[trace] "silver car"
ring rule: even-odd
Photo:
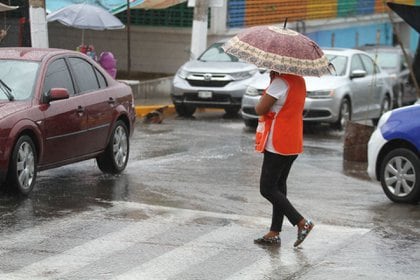
[[[253,76],[258,73],[258,69],[255,65],[246,63],[239,60],[235,57],[225,53],[221,47],[225,42],[221,41],[212,45],[199,56],[197,60],[190,61],[181,66],[174,78],[172,83],[171,98],[178,115],[187,117],[193,115],[197,107],[212,108],[223,108],[227,114],[236,114],[240,111],[242,97]]]
[[[394,102],[393,107],[397,108],[406,105],[413,104],[417,100],[415,87],[410,82],[408,64],[411,64],[413,59],[409,50],[405,50],[406,55],[407,53],[408,62],[406,62],[404,54],[401,47],[368,45],[358,48],[368,53],[377,63],[383,70],[390,74],[393,88],[394,98],[393,97]]]
[[[366,53],[362,51],[351,49],[324,49],[323,51],[335,68],[335,75],[328,75],[320,77],[304,77],[306,82],[307,94],[304,110],[304,121],[309,122],[324,122],[332,124],[336,128],[341,129],[345,126],[348,120],[364,120],[371,119],[375,125],[380,116],[391,108],[392,96],[393,96],[390,76],[374,63],[371,57]],[[256,78],[247,90],[242,101],[241,112],[246,126],[255,126],[257,122],[258,117],[255,113],[254,107],[263,91],[268,86],[269,80],[267,73],[262,77]]]

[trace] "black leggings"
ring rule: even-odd
[[[273,206],[272,223],[270,229],[272,231],[280,232],[282,228],[284,214],[286,216],[293,226],[294,226],[303,218],[297,210],[293,206],[286,197],[287,193],[287,186],[286,182],[288,177],[289,172],[294,161],[297,157],[297,155],[285,156],[278,154],[265,151],[260,180],[260,191],[263,197],[270,201]]]

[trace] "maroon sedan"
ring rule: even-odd
[[[56,49],[9,48],[0,48],[0,184],[26,194],[33,189],[38,171],[49,169],[67,164],[89,159],[96,158],[99,167],[103,172],[116,174],[122,172],[126,167],[129,155],[129,138],[134,131],[135,111],[133,97],[130,87],[115,80],[95,62],[85,55],[78,52]]]

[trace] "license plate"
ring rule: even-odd
[[[212,98],[212,92],[210,91],[199,91],[198,93],[198,97],[201,98]]]

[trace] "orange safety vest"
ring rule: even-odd
[[[279,77],[285,80],[288,85],[288,94],[284,105],[278,113],[270,112],[264,115],[260,116],[255,139],[255,149],[259,152],[264,152],[269,133],[274,123],[272,140],[273,142],[273,146],[277,153],[284,155],[291,155],[303,153],[303,119],[302,115],[306,96],[306,88],[304,79],[300,76],[288,74],[280,74]]]

